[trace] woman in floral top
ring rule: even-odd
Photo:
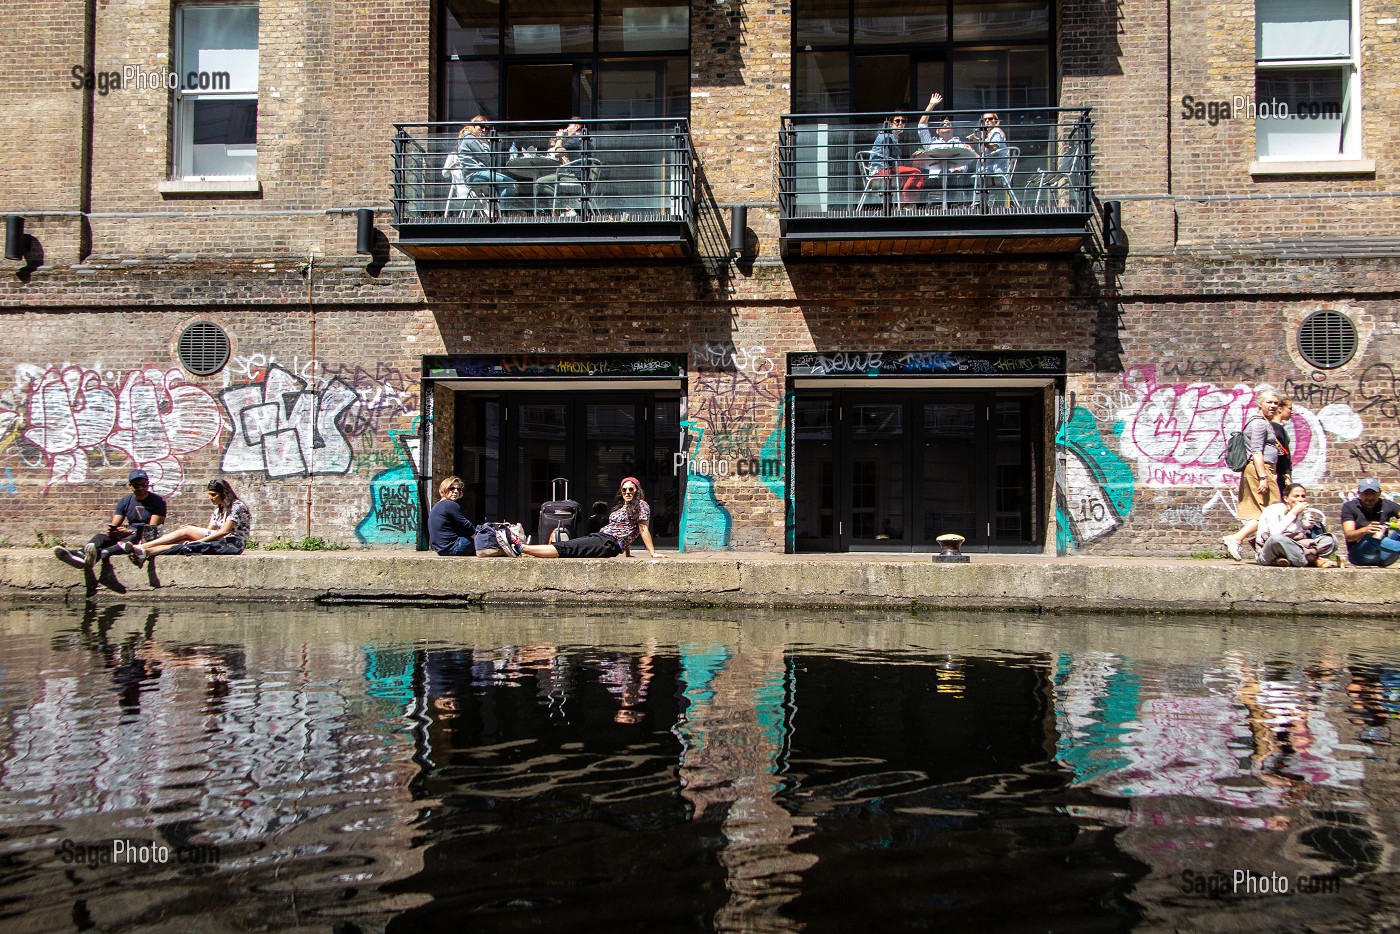
[[[208,526],[204,528],[191,525],[184,526],[143,545],[129,545],[126,549],[138,566],[147,558],[161,554],[206,555],[228,555],[239,554],[244,550],[251,531],[251,513],[245,503],[239,499],[229,483],[222,478],[208,482],[207,489],[213,508]]]
[[[651,558],[658,558],[649,528],[651,511],[638,480],[627,476],[621,483],[606,525],[599,532],[551,544],[521,546],[523,555],[541,558],[565,558],[588,557],[610,558],[622,553],[636,537],[640,536]]]

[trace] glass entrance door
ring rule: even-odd
[[[653,512],[651,529],[658,544],[674,545],[678,539],[683,473],[675,473],[675,456],[680,448],[680,391],[604,391],[577,393],[564,390],[490,393],[460,392],[455,399],[455,472],[468,482],[463,508],[474,521],[519,521],[533,534],[541,504],[554,498],[552,480],[567,477],[570,497],[581,504],[580,533],[586,533],[592,504],[601,500],[610,508],[621,479],[635,475],[642,483]]]
[[[935,548],[939,534],[963,534],[970,548],[1033,547],[1043,543],[1041,392],[968,390],[913,390],[798,392],[793,401],[792,510],[797,551],[831,551]]]

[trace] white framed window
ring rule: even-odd
[[[175,57],[178,87],[174,90],[175,178],[222,180],[257,178],[258,8],[254,6],[188,4],[177,7]]]
[[[1256,77],[1255,98],[1256,155],[1259,163],[1355,162],[1361,159],[1360,48],[1356,0],[1256,0]]]

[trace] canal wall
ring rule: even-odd
[[[790,556],[717,554],[640,559],[546,561],[533,559],[449,559],[411,552],[253,552],[235,557],[157,559],[141,570],[120,558],[95,575],[63,565],[48,552],[34,549],[0,550],[0,600],[116,602],[129,596],[174,601],[238,600],[310,602],[402,602],[565,605],[847,607],[1057,611],[1292,615],[1361,615],[1400,618],[1393,572],[1376,569],[1305,570],[1194,560],[982,555],[965,564],[938,563],[925,556]]]

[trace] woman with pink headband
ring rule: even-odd
[[[658,558],[649,529],[651,510],[645,499],[640,483],[635,477],[627,477],[622,480],[607,523],[600,531],[580,537],[550,544],[520,546],[524,555],[540,558],[575,558],[582,557],[611,558],[623,553],[639,534],[651,558]]]

